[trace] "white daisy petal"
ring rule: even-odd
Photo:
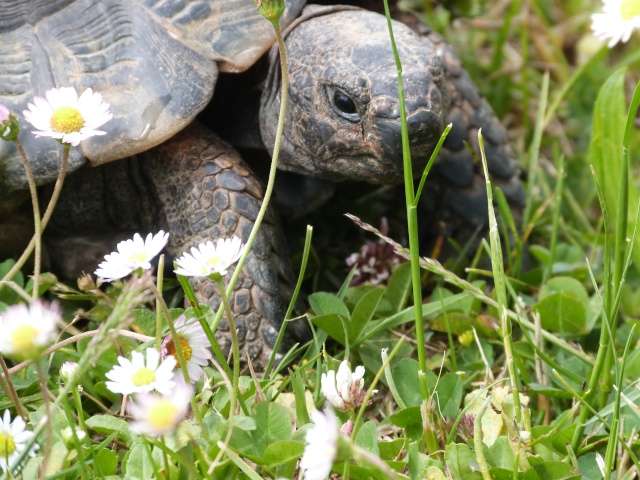
[[[36,137],[52,137],[76,147],[81,141],[95,135],[101,135],[105,133],[95,129],[112,119],[112,114],[108,112],[109,104],[102,102],[102,96],[89,89],[85,90],[79,99],[75,88],[70,87],[49,89],[45,94],[45,98],[35,96],[33,102],[28,104],[28,109],[23,112],[25,119],[37,129],[33,132]]]
[[[131,430],[138,433],[153,436],[163,435],[174,431],[187,413],[190,401],[193,394],[193,389],[189,386],[182,384],[177,384],[176,387],[162,396],[147,394],[136,395],[136,398],[129,404],[129,412],[134,420],[130,425]]]
[[[239,238],[234,237],[225,239],[219,238],[215,247],[211,240],[190,249],[192,254],[185,252],[181,257],[176,260],[178,267],[175,272],[181,275],[188,276],[198,276],[225,275],[229,267],[232,265],[241,257],[244,250],[244,246]]]
[[[324,413],[317,410],[311,411],[311,418],[314,424],[312,428],[308,430],[305,436],[306,446],[299,465],[303,472],[303,478],[306,480],[324,480],[329,477],[333,463],[336,457],[339,432],[339,423],[335,414],[330,408],[326,408]]]
[[[151,261],[167,244],[170,234],[160,230],[156,235],[149,233],[145,242],[137,232],[133,238],[119,242],[116,247],[117,251],[110,254],[105,255],[105,260],[98,265],[98,267],[94,273],[108,282],[124,277],[139,269],[147,270],[151,268]]]
[[[174,324],[185,361],[190,382],[194,383],[198,381],[204,373],[202,367],[207,365],[212,357],[210,350],[211,345],[207,338],[201,325],[195,318],[188,319],[182,314]],[[182,369],[178,362],[178,355],[176,351],[176,346],[173,340],[173,337],[170,333],[162,342],[162,358],[171,357],[176,358],[175,369],[176,380],[184,381]]]
[[[154,348],[147,348],[146,353],[146,363],[142,353],[133,351],[131,363],[123,357],[118,357],[118,364],[104,375],[110,380],[105,383],[106,387],[114,393],[124,394],[147,393],[156,390],[162,393],[169,393],[175,384],[173,370],[176,360],[172,357],[168,357],[158,364],[160,353]]]
[[[35,301],[28,306],[24,304],[11,305],[0,317],[0,354],[9,356],[18,359],[37,358],[45,347],[53,341],[58,322],[61,317],[61,309],[57,303],[46,304],[40,301]]]
[[[611,48],[620,42],[626,43],[635,29],[640,29],[640,3],[636,0],[603,0],[603,13],[594,14],[591,16],[592,20],[592,29],[596,37],[603,41],[608,41],[607,45]]]
[[[11,423],[11,418],[9,410],[5,410],[3,416],[0,420],[0,469],[5,472],[13,472],[16,466],[17,459],[22,455],[27,443],[33,438],[33,432],[26,430],[26,425],[22,418],[18,416]],[[35,456],[38,445],[34,443],[29,449],[27,453],[31,457]]]

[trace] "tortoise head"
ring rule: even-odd
[[[289,33],[286,40],[290,74],[289,99],[281,148],[280,166],[284,169],[332,180],[353,179],[382,184],[403,182],[401,127],[396,68],[385,16],[361,10],[347,10],[326,14],[304,15]],[[448,103],[440,58],[433,49],[405,25],[394,22],[394,34],[402,63],[408,129],[413,163],[417,170],[427,162],[442,132],[447,115]],[[261,122],[262,137],[269,148],[273,148],[280,100],[279,69],[273,64],[262,99]]]

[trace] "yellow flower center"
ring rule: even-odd
[[[5,433],[0,433],[0,457],[5,459],[15,451],[16,447],[12,436],[4,434]]]
[[[37,328],[31,325],[21,325],[15,329],[11,338],[13,347],[16,352],[17,353],[24,356],[30,356],[38,348],[35,342],[35,338],[39,331]]]
[[[140,264],[146,262],[147,258],[147,256],[146,252],[139,252],[131,254],[128,258],[128,262],[131,263],[136,263]]]
[[[630,20],[635,17],[640,16],[640,0],[622,0],[620,6],[620,10],[621,16],[623,20]]]
[[[155,371],[144,367],[138,370],[132,377],[132,382],[137,386],[141,386],[149,384],[155,380]]]
[[[84,126],[84,120],[80,112],[76,108],[65,106],[56,110],[51,117],[51,128],[56,132],[68,134],[68,133],[77,132]]]
[[[185,338],[180,337],[179,340],[183,356],[186,362],[188,363],[192,355],[192,349],[191,347]],[[181,367],[178,356],[176,352],[176,348],[173,339],[167,343],[166,347],[168,355],[172,355],[176,358],[177,362],[176,368],[180,369]]]
[[[148,423],[152,426],[158,428],[166,428],[172,426],[177,413],[177,407],[169,400],[160,399],[150,406],[147,412]]]
[[[218,257],[212,257],[208,259],[207,258],[206,264],[212,269],[216,269],[217,271],[219,265],[222,261],[222,258]]]

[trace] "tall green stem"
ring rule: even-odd
[[[38,298],[40,275],[42,256],[42,227],[39,203],[35,181],[27,156],[19,140],[16,138],[15,143],[23,162],[28,182],[32,204],[34,220],[34,228],[35,248],[34,265],[33,282],[32,301]]]
[[[406,110],[402,77],[402,66],[393,33],[393,28],[388,4],[388,0],[384,0],[385,11],[390,39],[397,71],[397,82],[401,124],[401,132],[403,157],[405,196],[408,224],[412,285],[415,320],[415,329],[419,368],[418,380],[423,401],[423,408],[424,416],[423,421],[428,452],[433,453],[440,449],[435,428],[436,422],[434,417],[426,407],[430,397],[425,375],[427,370],[425,344],[424,321],[422,313],[422,291],[418,232],[417,209],[415,202],[415,196],[408,130],[406,116]]]
[[[64,180],[68,166],[69,148],[63,148],[61,163],[59,172],[51,198],[41,221],[41,233],[44,231],[50,219],[59,196]],[[16,262],[14,266],[8,271],[2,279],[2,281],[7,281],[12,279],[13,277],[25,263],[34,250],[37,239],[37,235],[34,235],[27,247],[21,256]],[[0,290],[3,288],[4,284],[0,281]]]
[[[236,403],[236,399],[239,398],[240,357],[238,338],[234,318],[229,303],[227,294],[225,292],[224,283],[220,275],[216,280],[222,299],[223,307],[227,316],[232,345],[233,363],[233,374],[232,381],[233,391],[230,395],[230,411],[229,416],[231,417],[235,415]]]
[[[272,23],[275,33],[280,56],[280,62],[282,79],[281,90],[281,101],[278,121],[272,157],[271,165],[262,203],[254,224],[246,243],[246,247],[236,266],[235,270],[230,280],[226,290],[227,297],[230,297],[232,293],[243,266],[248,256],[268,207],[274,186],[281,141],[284,128],[285,115],[288,98],[288,87],[289,81],[286,51],[281,29],[278,21],[272,21]],[[221,305],[216,314],[211,329],[215,334],[223,313],[223,305]]]

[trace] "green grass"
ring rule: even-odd
[[[502,195],[487,182],[491,229],[463,273],[448,268],[452,263],[419,256],[417,200],[423,188],[406,178],[406,210],[392,220],[408,226],[407,245],[401,245],[355,217],[353,221],[409,261],[396,268],[385,286],[350,286],[353,273],[336,268],[329,254],[317,249],[308,230],[295,294],[322,274],[312,263],[330,265],[335,290],[308,292],[306,315],[314,334],[311,343],[291,349],[283,358],[271,357],[266,373],[239,372],[237,348],[229,360],[216,348],[204,381],[197,382],[192,413],[174,434],[152,439],[134,433],[120,414],[123,398],[108,391],[103,383],[117,356],[156,345],[182,313],[198,317],[210,338],[224,314],[197,303],[185,280],[178,279],[194,305],[185,311],[169,299],[176,282],[145,276],[105,287],[103,293],[76,290],[43,273],[34,284],[7,259],[0,263],[0,278],[9,279],[0,290],[0,310],[37,296],[62,297],[67,322],[81,305],[86,324],[70,327],[54,350],[32,363],[0,362],[7,376],[0,383],[0,412],[24,413],[40,449],[7,478],[183,478],[296,478],[314,408],[322,409],[321,373],[337,369],[343,359],[367,369],[361,403],[337,414],[342,425],[352,422],[351,434],[340,438],[332,471],[340,478],[566,479],[635,478],[640,467],[637,432],[640,428],[640,354],[636,324],[640,319],[640,247],[637,242],[639,137],[635,124],[640,95],[637,85],[640,37],[637,32],[628,44],[611,49],[591,43],[588,13],[600,8],[594,0],[519,2],[495,6],[472,0],[451,3],[450,10],[421,2],[402,3],[424,16],[458,49],[464,64],[507,126],[514,150],[527,174],[526,205],[520,215],[512,215]],[[63,382],[58,373],[63,362],[73,360],[80,365],[75,381]],[[70,425],[88,434],[64,439],[61,432]],[[221,289],[235,280],[218,279]],[[166,295],[152,294],[164,284]],[[37,471],[46,458],[45,475]],[[314,224],[314,236],[324,228]],[[486,158],[478,159],[486,172]]]

